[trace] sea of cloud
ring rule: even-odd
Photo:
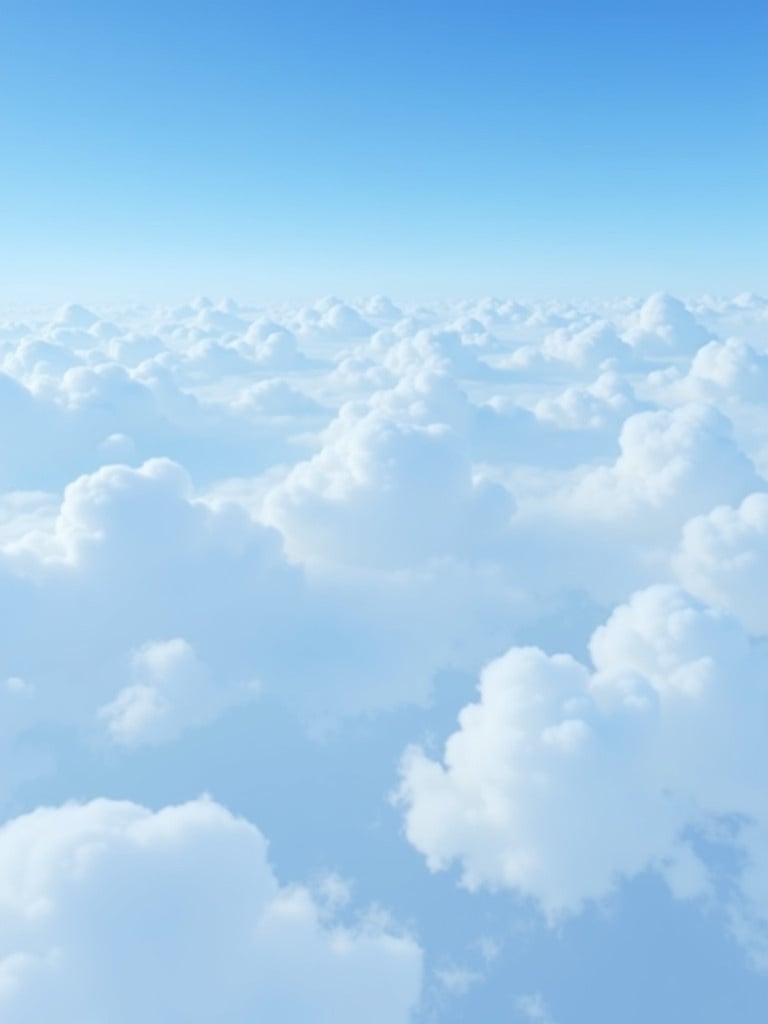
[[[768,584],[768,300],[752,295],[690,303],[658,293],[646,299],[579,305],[495,300],[400,307],[381,297],[349,304],[330,297],[307,307],[254,308],[202,299],[183,307],[21,312],[0,324],[0,803],[0,1015],[3,1021],[250,1021],[403,1023],[415,1019],[426,982],[419,923],[350,902],[345,886],[319,888],[275,873],[260,826],[196,791],[172,807],[147,797],[142,758],[275,704],[326,744],[351,718],[384,723],[402,707],[421,707],[427,724],[445,672],[470,677],[453,731],[430,744],[420,735],[385,767],[407,842],[424,857],[424,875],[458,865],[460,885],[528,897],[550,922],[578,914],[645,872],[659,875],[675,899],[714,905],[756,966],[768,970]],[[124,765],[121,793],[93,791],[71,765]],[[539,995],[519,997],[521,1019],[549,1019]],[[475,974],[441,968],[446,989],[473,985]],[[247,779],[253,767],[241,760],[230,770]]]

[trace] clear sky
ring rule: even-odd
[[[483,0],[467,3],[428,0],[284,0],[273,2],[149,0],[4,0],[0,14],[1,233],[0,300],[7,302],[182,297],[203,291],[254,299],[387,292],[397,297],[459,295],[602,295],[665,288],[687,294],[766,289],[766,133],[768,6],[759,0],[711,1]]]

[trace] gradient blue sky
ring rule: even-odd
[[[386,292],[401,298],[484,294],[580,296],[649,291],[660,286],[686,294],[766,289],[766,131],[768,8],[763,2],[558,1],[446,3],[434,0],[234,2],[5,0],[0,13],[0,120],[4,150],[0,168],[0,302],[180,298],[202,291],[250,300]]]

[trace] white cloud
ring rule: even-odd
[[[53,323],[54,325],[86,330],[98,322],[99,318],[96,314],[79,304],[67,304],[60,308],[56,314]]]
[[[719,501],[739,499],[761,484],[752,462],[745,456],[734,439],[730,422],[715,407],[693,403],[671,410],[658,410],[636,413],[623,423],[619,437],[620,454],[613,465],[596,468],[585,475],[573,493],[572,506],[582,514],[597,519],[620,521],[628,516],[657,529],[677,529],[690,516],[709,509]]]
[[[292,419],[296,417],[318,416],[325,417],[329,411],[310,397],[288,384],[283,378],[271,378],[249,386],[240,393],[234,404],[238,411],[246,412],[284,419]]]
[[[37,695],[33,711],[39,720],[81,727],[103,708],[102,717],[114,739],[124,743],[155,742],[211,720],[252,693],[248,685],[267,674],[271,677],[301,613],[302,576],[284,562],[277,534],[253,522],[241,506],[221,501],[214,507],[195,498],[190,479],[176,463],[157,458],[138,468],[107,466],[70,484],[52,518],[29,516],[26,529],[11,532],[0,553],[0,588],[13,611],[3,622],[2,670],[29,680]],[[46,631],[47,644],[38,642],[42,622]]]
[[[632,350],[618,335],[615,327],[609,321],[597,320],[588,324],[578,323],[558,328],[545,337],[541,351],[546,359],[559,361],[580,368],[593,368],[610,359],[620,366],[632,363]]]
[[[439,377],[418,374],[413,378],[405,375],[396,388],[374,393],[366,403],[347,403],[324,433],[324,445],[314,457],[295,466],[265,500],[263,519],[283,532],[290,557],[304,561],[325,560],[398,568],[412,566],[431,559],[477,553],[503,531],[513,508],[509,497],[500,486],[475,482],[464,440],[444,420],[444,394]]]
[[[695,836],[726,818],[753,824],[737,827],[728,840],[746,859],[731,909],[747,907],[753,929],[766,938],[754,922],[768,921],[768,860],[756,837],[768,827],[764,794],[768,776],[762,769],[762,726],[768,705],[764,685],[764,651],[752,647],[736,622],[670,586],[639,591],[594,633],[590,645],[593,669],[564,654],[551,656],[535,648],[514,648],[483,670],[478,700],[461,710],[458,729],[448,738],[442,759],[436,761],[414,746],[404,756],[398,800],[404,806],[407,837],[436,871],[458,862],[466,887],[510,888],[535,899],[551,920],[580,911],[586,902],[605,898],[620,882],[650,870],[660,874],[680,899],[711,896],[714,868],[703,860]]]
[[[738,414],[744,403],[758,403],[763,400],[768,384],[768,358],[739,338],[731,337],[722,342],[711,341],[696,352],[686,373],[674,366],[652,372],[648,377],[646,388],[660,399],[673,404],[686,401],[709,401],[730,412]]]
[[[565,429],[602,429],[620,422],[636,411],[637,402],[630,383],[612,367],[605,369],[590,385],[568,387],[555,397],[542,398],[536,403],[534,411],[538,418],[550,421]]]
[[[681,545],[675,559],[675,567],[682,583],[694,594],[737,615],[749,631],[758,634],[768,634],[768,604],[765,600],[765,588],[768,577],[768,493],[755,493],[746,497],[738,507],[722,505],[703,515],[694,518],[685,524]]]
[[[309,574],[285,561],[278,532],[256,523],[240,501],[197,498],[190,478],[177,463],[157,458],[135,468],[108,465],[69,484],[59,507],[50,508],[50,496],[39,496],[28,512],[11,503],[0,558],[0,586],[11,612],[0,626],[5,642],[0,654],[0,672],[22,676],[35,685],[39,698],[31,711],[38,719],[78,728],[99,714],[114,738],[124,743],[169,738],[217,717],[249,693],[242,688],[255,679],[303,714],[330,716],[426,699],[436,671],[459,664],[474,669],[498,646],[500,626],[524,603],[494,566],[463,565],[450,558],[420,570],[405,562],[409,572],[373,571],[355,565]],[[194,651],[195,671],[161,680],[131,669],[131,658],[146,644],[180,639]],[[47,623],[49,643],[39,645],[39,622]]]
[[[40,1024],[52,1020],[166,1024],[170,1019],[202,1024],[215,1020],[246,1024],[258,1019],[304,1024],[357,1024],[362,1020],[392,1024],[409,1021],[421,988],[421,952],[416,942],[369,915],[346,927],[328,916],[306,888],[280,885],[268,861],[266,842],[258,829],[207,799],[153,812],[131,803],[99,800],[86,804],[40,809],[9,822],[0,829],[0,1013],[5,1024]]]
[[[642,305],[638,311],[629,317],[624,337],[630,345],[650,354],[681,354],[694,351],[711,339],[711,335],[697,320],[680,300],[666,293],[659,292],[650,296]]]
[[[100,709],[99,714],[105,721],[109,733],[115,742],[128,746],[163,742],[173,739],[185,729],[207,724],[229,707],[254,699],[260,689],[257,681],[233,685],[216,684],[210,680],[206,668],[198,659],[193,648],[184,639],[176,638],[168,641],[144,644],[132,657],[133,681],[119,692],[114,700]]]

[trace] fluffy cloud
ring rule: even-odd
[[[609,321],[598,320],[586,325],[580,323],[559,328],[546,336],[542,346],[542,353],[548,360],[555,360],[580,368],[597,366],[609,359],[620,365],[631,363],[631,350],[618,335],[616,329]]]
[[[235,1024],[267,1019],[303,1024],[375,1021],[384,1024],[406,1024],[419,998],[422,956],[417,943],[371,913],[347,925],[337,920],[333,906],[304,888],[279,884],[269,863],[265,838],[254,826],[207,799],[153,812],[129,802],[101,801],[40,809],[6,823],[0,830],[0,1009],[6,1024],[40,1024],[51,1019],[158,1024],[177,1019],[194,1024],[219,1019]]]
[[[0,587],[13,610],[2,622],[4,668],[35,683],[36,697],[32,710],[39,720],[81,724],[106,705],[101,718],[115,739],[133,743],[172,737],[184,728],[211,720],[242,696],[238,688],[258,678],[272,663],[294,628],[286,616],[300,601],[300,575],[284,563],[277,534],[253,522],[242,508],[229,502],[212,507],[195,498],[189,476],[171,460],[155,459],[138,468],[107,466],[68,485],[60,506],[42,516],[28,515],[26,527],[6,538],[0,559]],[[49,642],[37,641],[42,622]]]
[[[168,459],[152,459],[137,468],[108,465],[69,484],[60,503],[43,494],[7,503],[8,522],[0,533],[0,587],[9,610],[1,625],[0,672],[33,680],[37,696],[26,711],[31,720],[80,727],[97,717],[112,738],[124,745],[162,742],[212,721],[254,693],[250,685],[257,680],[303,714],[329,716],[425,699],[438,669],[459,664],[473,669],[497,647],[500,627],[523,602],[495,566],[475,567],[449,559],[418,571],[410,562],[408,573],[364,571],[360,565],[310,574],[285,560],[279,533],[254,521],[240,499],[198,496],[187,473]],[[46,623],[48,644],[38,643],[39,623]]]
[[[693,403],[671,410],[657,410],[633,414],[623,423],[619,437],[620,455],[612,466],[599,467],[585,475],[573,493],[573,508],[591,517],[618,520],[628,516],[643,519],[649,526],[654,523],[679,525],[690,516],[710,508],[720,500],[738,499],[761,484],[755,468],[734,440],[730,422],[715,407]]]
[[[440,377],[404,377],[394,389],[374,393],[368,402],[346,404],[324,434],[323,448],[308,461],[298,464],[266,498],[263,520],[279,529],[285,538],[290,556],[302,560],[320,559],[397,568],[411,566],[435,558],[477,554],[503,530],[513,505],[501,486],[475,481],[464,441],[444,418],[447,411]]]
[[[724,408],[737,410],[742,403],[762,402],[768,386],[768,358],[739,338],[728,338],[725,342],[712,341],[697,350],[686,374],[675,366],[649,373],[647,383],[649,390],[668,402],[693,401],[708,401]]]
[[[457,731],[448,738],[442,759],[436,761],[416,746],[404,756],[398,799],[405,808],[407,836],[435,871],[457,862],[467,887],[509,888],[534,898],[552,920],[580,910],[587,901],[603,899],[620,881],[650,870],[660,874],[679,898],[705,897],[715,890],[716,867],[704,857],[698,838],[717,833],[744,858],[730,906],[740,921],[750,920],[752,951],[760,958],[768,933],[768,861],[762,839],[767,825],[761,727],[767,708],[764,649],[753,647],[735,621],[672,587],[657,586],[638,593],[594,633],[590,644],[592,669],[566,654],[548,655],[536,648],[513,648],[483,670],[478,700],[462,709]]]
[[[538,418],[552,422],[565,429],[601,429],[621,421],[636,411],[637,403],[630,383],[616,372],[616,368],[608,368],[598,375],[595,381],[586,386],[570,386],[555,397],[542,398],[536,403],[535,413]]]
[[[293,387],[280,377],[258,382],[239,393],[234,405],[239,412],[246,412],[269,417],[278,417],[283,420],[290,420],[296,417],[319,416],[327,416],[328,410],[307,395]]]
[[[675,567],[683,584],[694,594],[737,615],[749,631],[758,634],[768,634],[768,607],[765,600],[765,582],[768,577],[768,493],[757,493],[748,496],[738,507],[718,506],[708,513],[694,518],[685,524],[681,545],[675,559]]]
[[[680,300],[668,294],[659,292],[650,296],[630,318],[623,337],[629,344],[648,354],[681,354],[694,351],[711,339],[711,335],[697,320]]]
[[[118,743],[129,746],[167,741],[174,738],[186,728],[202,725],[215,718],[226,708],[253,698],[260,688],[256,680],[236,687],[215,686],[192,648],[184,639],[175,638],[169,641],[144,644],[132,657],[132,682],[120,691],[114,700],[100,709],[99,715],[106,721],[110,736]]]

